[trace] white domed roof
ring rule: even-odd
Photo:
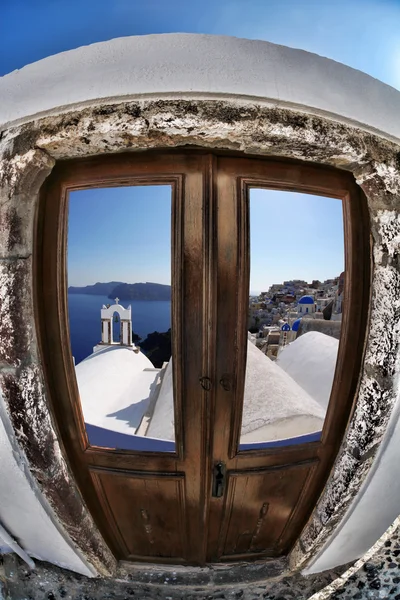
[[[325,409],[328,405],[333,381],[337,358],[339,341],[331,336],[315,331],[310,331],[301,336],[291,343],[283,348],[276,362],[288,375]]]
[[[391,139],[400,140],[400,92],[362,72],[316,54],[263,41],[211,35],[178,33],[124,37],[93,44],[47,57],[0,78],[0,126],[26,122],[37,116],[62,113],[86,106],[151,97],[156,98],[172,96],[180,98],[220,98],[257,99],[283,107],[305,107],[309,113],[328,115]]]
[[[137,353],[130,347],[116,345],[107,347],[92,354],[76,366],[76,374],[84,419],[86,423],[121,433],[134,434],[147,408],[146,400],[149,400],[153,384],[159,372],[142,352]]]
[[[271,360],[252,343],[248,341],[247,350],[246,376],[241,437],[241,444],[268,442],[310,434],[321,430],[325,414],[325,409],[291,378],[287,373]],[[174,416],[171,362],[164,376],[163,385],[165,393],[161,390],[149,428],[148,435],[154,437],[164,437],[168,439],[174,439]]]

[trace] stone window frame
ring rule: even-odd
[[[10,299],[0,307],[0,360],[3,366],[0,372],[0,385],[9,416],[21,448],[25,453],[27,465],[54,513],[54,518],[87,560],[100,574],[115,572],[115,560],[96,529],[70,473],[49,409],[37,342],[35,318],[31,299],[33,295],[33,238],[37,200],[41,186],[57,160],[109,153],[191,145],[206,148],[221,148],[247,154],[291,158],[343,168],[351,171],[367,197],[373,248],[370,318],[358,399],[340,450],[324,491],[309,521],[289,557],[292,570],[303,569],[311,557],[316,555],[345,514],[364,482],[386,430],[396,399],[394,379],[398,369],[399,334],[396,317],[399,304],[400,284],[397,243],[400,232],[400,219],[396,209],[400,194],[399,149],[396,144],[352,126],[322,117],[256,103],[221,100],[172,100],[164,99],[110,104],[85,108],[62,115],[46,117],[6,131],[0,143],[2,162],[1,169],[2,227],[0,241],[2,256],[1,289]]]
[[[234,382],[229,403],[225,392],[220,396],[216,389],[208,399],[198,399],[199,413],[184,422],[189,429],[192,421],[207,419],[208,403],[218,406],[214,416],[219,422],[216,431],[229,419],[232,434],[224,441],[214,433],[214,460],[225,453],[225,444],[229,444],[228,457],[237,461],[227,470],[244,468],[251,458],[252,468],[271,466],[270,460],[289,465],[294,460],[293,449],[298,461],[316,461],[313,475],[307,481],[280,544],[279,555],[284,555],[297,538],[324,485],[342,438],[357,388],[362,357],[369,289],[368,257],[369,250],[365,199],[349,173],[304,163],[258,159],[217,152],[178,149],[167,152],[126,153],[60,162],[53,170],[43,189],[38,212],[36,289],[37,322],[49,398],[76,479],[100,530],[117,556],[121,557],[126,550],[104,497],[98,498],[95,489],[101,490],[100,481],[91,482],[94,468],[138,470],[168,474],[176,458],[190,464],[190,444],[183,445],[183,423],[188,414],[188,406],[184,412],[181,405],[183,397],[195,397],[198,362],[190,359],[175,364],[174,379],[177,390],[182,390],[191,371],[195,378],[182,396],[178,391],[175,399],[176,453],[167,454],[130,449],[129,454],[89,447],[70,348],[67,302],[66,264],[68,192],[77,189],[170,183],[174,199],[172,237],[175,250],[173,262],[173,281],[174,295],[172,328],[175,333],[176,356],[182,356],[181,340],[186,338],[181,325],[190,323],[183,298],[194,308],[198,299],[190,296],[191,286],[185,287],[186,276],[182,276],[183,251],[181,239],[190,239],[189,230],[183,230],[183,205],[189,207],[194,196],[203,197],[202,186],[210,186],[206,195],[210,203],[204,207],[213,214],[213,188],[219,186],[218,180],[225,181],[224,190],[228,190],[228,198],[220,191],[218,203],[218,221],[197,228],[210,255],[206,262],[215,266],[217,239],[222,239],[228,222],[229,264],[223,264],[221,253],[219,269],[230,281],[230,291],[218,296],[213,276],[203,264],[209,285],[206,305],[198,304],[195,312],[230,314],[237,327],[226,336],[224,349],[217,344],[218,336],[210,335],[205,343],[216,360],[211,369],[221,373],[232,369]],[[340,344],[336,369],[341,375],[335,378],[321,440],[315,443],[277,449],[245,448],[238,452],[243,406],[244,368],[236,369],[233,365],[246,365],[247,313],[249,281],[248,228],[249,190],[254,187],[298,191],[341,199],[344,219],[347,292],[349,309],[343,323],[344,338]],[[192,180],[189,174],[192,169],[203,171],[203,178]],[[196,470],[198,477],[204,477],[206,466],[200,462]],[[193,482],[185,477],[187,495]],[[196,438],[197,427],[192,436],[185,428],[186,437]],[[183,173],[188,174],[184,184],[181,178]],[[220,318],[214,320],[217,330]],[[215,228],[216,235],[209,237]]]

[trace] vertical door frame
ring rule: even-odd
[[[196,483],[192,490],[185,489],[188,550],[185,562],[202,564],[206,555],[208,560],[220,560],[226,498],[212,498],[212,465],[223,459],[232,475],[247,470],[277,468],[290,464],[310,464],[314,472],[302,494],[309,502],[293,516],[293,534],[283,538],[279,550],[287,553],[299,534],[314,506],[332,467],[354,404],[360,372],[369,307],[370,262],[369,223],[364,196],[351,175],[339,170],[294,162],[261,158],[231,157],[205,151],[133,153],[60,162],[42,190],[37,216],[34,262],[36,319],[41,355],[52,412],[66,456],[93,517],[117,558],[122,558],[114,535],[97,500],[89,469],[114,469],[116,455],[119,469],[134,471],[141,473],[181,474],[198,468]],[[181,252],[189,278],[179,279],[180,267],[176,258],[173,267],[176,274],[175,296],[181,300],[172,308],[177,342],[174,374],[177,393],[175,404],[177,453],[168,453],[96,450],[88,446],[79,405],[68,337],[65,260],[66,228],[65,198],[67,190],[77,187],[128,185],[134,180],[137,184],[172,183],[182,196],[181,211],[174,212],[174,244]],[[335,383],[321,441],[301,446],[238,452],[242,408],[247,327],[243,314],[248,301],[249,248],[247,190],[255,184],[272,189],[287,189],[339,197],[344,201],[346,248],[346,295],[347,315],[339,351],[337,372],[342,377]],[[198,174],[197,184],[201,189],[201,211],[185,229],[184,219],[191,206],[187,199],[188,188],[182,165],[197,162]],[[230,192],[229,218],[226,222],[221,210],[219,187],[224,169]],[[198,334],[202,353],[194,358],[185,352]],[[232,331],[226,336],[223,317],[224,311],[236,317]],[[179,404],[183,386],[191,390],[191,403]],[[191,467],[185,468],[185,448],[191,444]],[[196,262],[202,265],[201,281],[197,281],[193,268]],[[206,376],[210,388],[201,388],[201,381]],[[190,431],[196,426],[200,434],[192,438]],[[354,345],[352,351],[348,340],[353,336]],[[232,291],[232,297],[223,294],[227,289]],[[83,453],[88,463],[82,466]],[[224,246],[225,260],[220,256]],[[196,300],[189,310],[188,303]]]
[[[312,476],[308,477],[297,506],[290,517],[292,532],[287,529],[278,543],[279,552],[288,552],[300,534],[317,501],[333,465],[355,404],[361,373],[370,302],[371,255],[368,212],[366,198],[350,173],[327,167],[273,159],[218,156],[216,164],[215,183],[218,220],[217,231],[217,262],[219,270],[217,278],[217,321],[216,336],[218,340],[224,339],[225,343],[217,348],[214,446],[214,460],[224,462],[227,470],[226,495],[230,494],[229,479],[239,473],[250,473],[256,469],[272,469],[309,462]],[[249,190],[254,187],[297,192],[337,198],[343,202],[345,250],[345,292],[346,298],[341,337],[330,400],[320,441],[277,447],[256,447],[251,450],[238,450],[242,418],[247,348],[247,317],[250,270],[249,207]],[[231,560],[222,552],[226,527],[218,527],[230,513],[232,507],[226,498],[211,498],[209,520],[212,525],[209,535],[209,560]],[[236,558],[251,558],[248,554]]]
[[[63,161],[58,164],[42,189],[36,219],[35,250],[34,256],[36,320],[41,354],[51,411],[65,452],[82,494],[100,530],[116,557],[122,559],[126,557],[118,528],[110,518],[110,509],[99,486],[99,474],[120,472],[140,478],[147,475],[151,479],[158,475],[166,480],[172,476],[183,479],[184,492],[179,492],[184,524],[186,555],[169,560],[161,558],[156,562],[204,563],[205,534],[204,527],[205,510],[199,511],[199,506],[205,506],[206,486],[202,483],[206,477],[209,430],[209,392],[201,386],[202,379],[209,376],[207,352],[210,327],[208,295],[210,256],[208,202],[209,159],[205,154],[145,152]],[[89,444],[85,428],[69,340],[66,261],[68,208],[68,192],[79,189],[125,186],[132,185],[171,185],[173,189],[172,230],[172,327],[176,452],[128,451],[94,447]],[[183,350],[188,347],[192,348],[190,353]]]

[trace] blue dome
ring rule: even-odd
[[[315,304],[314,299],[312,296],[306,295],[302,297],[301,297],[299,301],[298,300],[298,304]]]
[[[300,318],[296,320],[295,320],[293,324],[292,325],[292,330],[296,332],[298,331],[301,320],[301,318]]]
[[[289,324],[287,323],[286,323],[282,326],[281,330],[284,331],[290,331],[290,329],[291,329]]]

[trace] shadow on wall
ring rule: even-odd
[[[114,417],[119,420],[126,422],[128,426],[132,428],[136,431],[140,424],[142,420],[143,416],[147,410],[150,400],[150,394],[149,396],[139,401],[121,409],[117,411],[106,415],[108,417]]]

